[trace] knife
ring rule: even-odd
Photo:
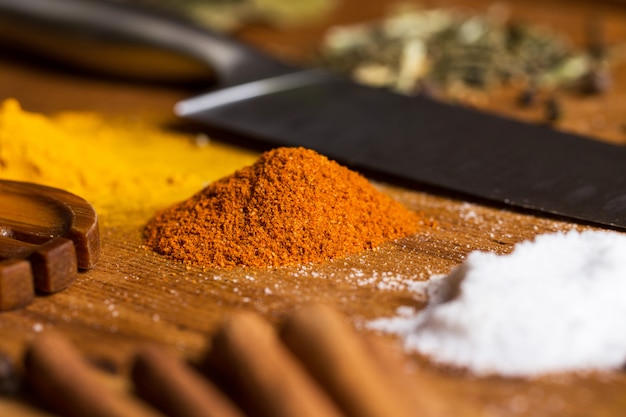
[[[183,118],[203,123],[212,128],[231,132],[275,146],[304,146],[359,170],[377,173],[430,189],[452,192],[462,197],[626,231],[626,148],[555,130],[545,126],[528,124],[470,109],[434,101],[424,97],[408,97],[354,83],[340,76],[316,69],[301,68],[281,62],[237,41],[182,20],[152,11],[103,0],[0,0],[0,36],[87,68],[157,79],[197,76],[197,68],[211,69],[218,80],[208,92],[175,104],[175,112]],[[140,67],[124,68],[124,60],[98,51],[141,52]]]

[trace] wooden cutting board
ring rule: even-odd
[[[167,260],[142,246],[141,229],[153,212],[129,212],[125,223],[101,227],[101,255],[96,268],[81,274],[71,288],[52,296],[38,297],[23,310],[0,313],[0,350],[18,359],[27,341],[42,330],[55,329],[69,336],[86,355],[124,371],[129,356],[138,343],[153,341],[173,347],[183,356],[194,360],[206,352],[208,337],[226,315],[240,309],[257,311],[275,323],[289,310],[317,301],[334,305],[358,324],[371,319],[393,315],[398,306],[418,306],[405,282],[448,272],[473,250],[508,253],[514,244],[542,233],[584,227],[565,222],[495,208],[386,184],[380,189],[436,221],[437,226],[376,250],[319,265],[276,269],[207,270],[188,268]],[[445,415],[470,416],[618,416],[626,409],[626,373],[620,371],[593,375],[561,375],[530,380],[476,377],[449,370],[442,370],[415,357],[418,366],[415,378],[446,405]],[[0,97],[16,97],[28,110],[47,112],[82,109],[113,113],[141,110],[168,116],[173,102],[192,93],[179,88],[130,84],[117,81],[92,79],[31,65],[12,56],[0,56],[0,81]],[[617,67],[612,92],[597,98],[564,97],[567,116],[558,128],[583,132],[615,142],[626,142],[621,126],[625,123],[626,67]],[[346,1],[331,19],[314,27],[288,31],[252,28],[239,35],[279,55],[302,60],[302,51],[310,51],[320,33],[332,23],[356,21],[380,14],[384,1]],[[583,42],[582,28],[591,6],[587,2],[565,1],[512,2],[516,14],[548,23],[570,35],[577,42]],[[515,109],[512,91],[501,91],[485,104],[486,108],[531,121],[541,120],[537,111]],[[609,39],[626,39],[626,8],[612,3],[594,5],[592,10],[608,10],[607,25]],[[488,1],[427,2],[427,4],[446,5],[461,3],[484,6]],[[11,415],[30,415],[22,409]]]

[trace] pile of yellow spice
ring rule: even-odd
[[[64,189],[85,198],[93,205],[104,222],[110,224],[123,221],[129,213],[148,213],[189,197],[209,183],[253,162],[259,156],[253,152],[211,141],[206,138],[164,130],[155,122],[131,115],[114,117],[84,112],[65,112],[50,116],[24,111],[16,100],[10,98],[0,105],[0,178],[38,183]]]

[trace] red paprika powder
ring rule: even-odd
[[[224,268],[281,266],[324,261],[373,248],[386,241],[410,235],[419,229],[423,219],[374,187],[361,175],[313,151],[302,148],[279,148],[263,153],[255,163],[213,183],[190,198],[159,213],[145,227],[145,239],[147,246],[169,258],[193,265]]]

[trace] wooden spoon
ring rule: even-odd
[[[52,293],[60,291],[71,285],[76,278],[79,269],[90,269],[97,263],[100,246],[97,214],[91,205],[82,198],[63,190],[32,183],[0,180],[0,312],[26,306],[35,297],[35,290],[45,293]]]

